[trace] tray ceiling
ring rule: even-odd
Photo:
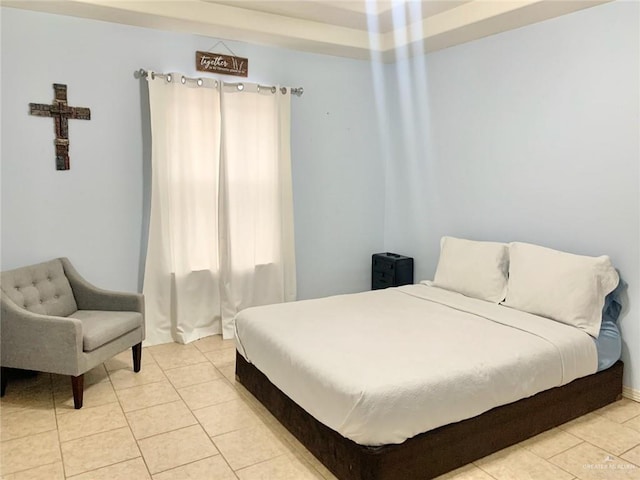
[[[1,5],[6,6],[166,30],[192,33],[211,37],[277,46],[304,51],[361,59],[371,58],[389,62],[400,57],[434,51],[611,1],[607,0],[282,0],[149,0],[145,1],[103,0],[43,1],[35,0],[2,0]]]

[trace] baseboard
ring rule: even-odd
[[[637,402],[640,402],[640,392],[639,390],[635,390],[629,387],[625,386],[623,386],[623,388],[622,393],[623,397],[633,400]]]

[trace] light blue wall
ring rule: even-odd
[[[609,254],[631,286],[628,311],[621,321],[625,336],[625,384],[640,390],[640,210],[638,2],[614,2],[400,63],[386,66],[228,41],[235,54],[250,58],[250,80],[305,87],[305,96],[292,100],[292,144],[299,297],[306,298],[368,289],[371,253],[387,249],[416,257],[416,279],[433,277],[440,236],[447,234],[479,239],[527,241],[586,255]],[[193,74],[194,50],[208,50],[216,39],[1,8],[2,59],[1,243],[3,269],[66,254],[90,280],[109,288],[139,290],[144,244],[145,173],[148,169],[148,132],[144,120],[144,96],[132,73],[140,67]],[[52,121],[27,115],[28,102],[51,102],[53,82],[69,84],[69,104],[92,107],[92,121],[70,121],[71,171],[54,171]]]
[[[6,269],[59,256],[69,256],[83,274],[103,287],[127,290],[139,290],[144,252],[145,204],[148,200],[149,134],[144,114],[146,101],[140,82],[133,78],[134,71],[142,67],[162,71],[176,71],[194,75],[195,50],[209,50],[218,40],[191,35],[165,32],[68,17],[1,8],[2,61],[2,225],[2,269]],[[305,87],[305,95],[292,99],[292,152],[299,298],[307,298],[368,289],[369,285],[370,253],[383,249],[382,219],[384,207],[383,159],[373,133],[377,127],[369,63],[233,42],[227,42],[237,55],[250,58],[250,81]],[[53,120],[28,116],[28,102],[52,103],[54,82],[68,84],[69,105],[91,107],[91,121],[70,120],[71,171],[56,172],[53,151]]]
[[[640,3],[622,1],[596,7],[389,66],[386,77],[399,92],[409,76],[414,97],[397,100],[397,122],[390,142],[401,146],[400,153],[388,158],[385,247],[415,256],[417,278],[432,278],[438,258],[440,237],[444,234],[484,240],[531,242],[579,254],[609,255],[630,286],[628,311],[621,320],[624,339],[625,384],[640,391],[640,25]]]

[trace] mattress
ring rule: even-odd
[[[494,407],[518,400],[596,372],[598,364],[596,348],[592,338],[582,330],[551,320],[427,285],[419,284],[395,288],[245,309],[237,315],[235,324],[238,352],[268,377],[271,382],[316,419],[358,444],[372,446],[401,443],[408,438],[444,425],[473,417]]]

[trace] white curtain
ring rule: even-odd
[[[174,341],[185,343],[216,333],[223,333],[224,339],[233,337],[233,318],[239,310],[251,306],[295,300],[296,290],[290,148],[290,92],[244,83],[242,91],[235,85],[222,86],[213,79],[190,80],[173,73],[170,81],[164,76],[148,76],[152,141],[152,189],[148,247],[143,290],[146,308],[146,346]]]

